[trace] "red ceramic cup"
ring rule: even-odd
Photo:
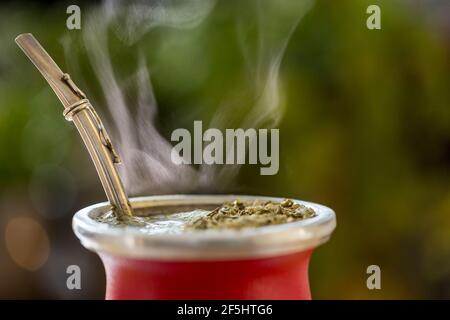
[[[107,278],[106,299],[311,299],[308,277],[309,260],[314,248],[328,240],[336,225],[334,211],[324,206],[308,202],[293,200],[314,209],[317,213],[316,217],[285,224],[239,230],[217,230],[197,231],[169,234],[145,234],[132,227],[116,227],[97,222],[91,218],[109,210],[109,205],[105,203],[90,206],[76,213],[73,220],[74,231],[85,247],[98,253],[104,264]],[[168,196],[155,196],[131,199],[132,206],[137,210],[148,208],[188,206],[192,209],[208,206],[217,206],[237,198],[244,201],[257,199],[262,200],[282,201],[283,199],[257,196],[205,195],[172,195]]]

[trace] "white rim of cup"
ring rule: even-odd
[[[73,218],[73,229],[83,246],[92,251],[128,258],[178,261],[191,260],[236,260],[275,256],[304,251],[314,248],[328,240],[336,225],[336,220],[334,210],[320,204],[292,199],[296,203],[302,204],[315,210],[317,215],[311,218],[290,223],[254,228],[246,228],[239,230],[214,230],[188,231],[176,234],[147,234],[132,226],[121,227],[113,226],[94,220],[91,216],[107,212],[111,207],[108,202],[92,205],[77,212]],[[237,199],[244,201],[260,200],[281,202],[285,198],[243,195],[164,195],[130,198],[130,202],[134,209],[142,209],[153,206],[208,205],[217,205]]]

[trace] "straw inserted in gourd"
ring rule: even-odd
[[[108,199],[113,207],[115,213],[120,217],[124,215],[132,215],[133,212],[115,165],[120,163],[120,159],[115,150],[101,120],[84,93],[77,87],[68,74],[63,72],[39,43],[32,34],[20,34],[15,40],[19,46],[42,74],[62,103],[64,107],[63,116],[69,121],[73,121],[83,140],[93,161],[98,174]]]

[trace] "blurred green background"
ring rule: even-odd
[[[297,198],[325,204],[336,210],[338,226],[330,241],[314,253],[310,269],[313,298],[357,299],[450,298],[450,6],[447,1],[355,0],[332,1],[315,0],[298,24],[286,48],[279,75],[282,112],[280,108],[280,170],[276,176],[259,176],[259,166],[244,166],[232,185],[222,186],[220,181],[204,192],[229,192]],[[13,41],[18,34],[31,31],[90,98],[108,125],[108,115],[103,94],[83,40],[85,18],[100,4],[86,1],[49,3],[1,2],[0,11],[0,298],[55,298],[60,299],[103,298],[105,281],[103,268],[98,257],[84,249],[72,233],[71,218],[74,212],[90,204],[106,200],[94,169],[74,127],[63,119],[61,105],[46,83]],[[269,44],[278,43],[280,34],[286,35],[286,21],[292,18],[297,0],[278,1],[219,1],[201,24],[186,29],[154,28],[130,45],[112,34],[109,40],[111,61],[126,95],[132,102],[135,88],[125,81],[135,71],[140,50],[149,69],[158,106],[157,128],[168,140],[173,129],[192,126],[192,120],[210,120],[221,105],[230,103],[229,114],[239,119],[250,111],[254,95],[245,93],[255,90],[246,76],[248,68],[242,49],[242,27],[246,30],[245,47],[258,53],[258,39],[254,26],[259,22]],[[69,291],[66,287],[66,266],[78,264],[82,271],[82,291]],[[66,7],[77,2],[82,11],[82,30],[66,29]],[[382,272],[382,290],[368,290],[366,268],[373,264],[379,265]],[[382,30],[368,30],[366,9],[372,3],[381,7]]]

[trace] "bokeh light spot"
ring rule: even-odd
[[[20,217],[18,218],[13,218],[8,222],[5,233],[5,241],[8,252],[12,260],[19,266],[30,271],[36,271],[47,261],[50,249],[49,240],[47,233],[40,223],[34,219],[27,217]]]

